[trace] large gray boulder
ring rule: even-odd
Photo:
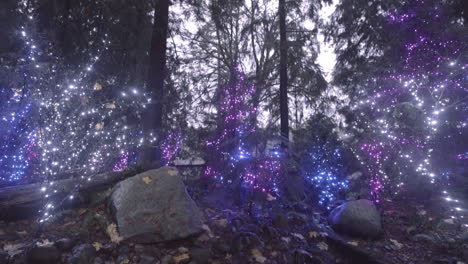
[[[374,238],[381,234],[382,230],[381,217],[379,212],[371,200],[360,199],[362,200],[349,201],[339,206],[332,211],[329,216],[329,222],[335,231],[344,233],[349,235],[363,237]]]
[[[176,169],[169,167],[163,167],[158,169],[147,171],[125,180],[119,183],[114,189],[110,198],[110,209],[117,223],[120,236],[124,239],[139,243],[154,243],[182,239],[202,232],[202,215],[198,207],[188,194],[186,190],[185,186]]]

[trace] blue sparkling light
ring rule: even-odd
[[[318,141],[312,144],[302,161],[302,171],[304,178],[310,182],[318,191],[318,203],[328,209],[330,209],[331,204],[337,199],[337,194],[342,191],[348,188],[348,182],[344,176],[345,175],[342,155],[340,149],[336,147],[336,143],[328,142],[322,143]]]

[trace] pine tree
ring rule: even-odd
[[[355,148],[356,153],[366,168],[370,179],[370,192],[377,202],[384,196],[392,196],[400,192],[414,192],[425,195],[430,194],[434,187],[424,183],[443,183],[447,180],[443,172],[446,168],[446,164],[434,161],[439,159],[450,160],[456,153],[443,153],[445,138],[463,140],[464,120],[459,118],[466,109],[464,99],[466,80],[463,73],[467,64],[466,50],[467,46],[462,32],[465,25],[454,21],[450,14],[451,6],[449,2],[429,1],[407,1],[397,8],[379,14],[385,26],[382,34],[389,36],[398,36],[398,44],[385,52],[386,56],[392,53],[395,57],[381,61],[387,70],[376,73],[372,73],[364,80],[356,85],[358,93],[351,108],[356,114],[350,127],[356,135]]]

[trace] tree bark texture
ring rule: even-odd
[[[279,16],[280,38],[280,63],[279,67],[280,79],[280,117],[281,135],[287,142],[289,138],[289,127],[288,120],[289,116],[288,107],[288,96],[287,87],[288,83],[287,64],[287,47],[286,24],[286,19],[285,0],[279,0]]]

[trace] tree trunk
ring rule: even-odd
[[[70,17],[70,13],[71,5],[70,0],[65,0],[64,6],[63,21],[63,22],[60,29],[60,43],[63,56],[66,58],[66,65],[70,64],[70,54],[73,47],[72,42],[67,38],[71,35],[66,31],[69,30]]]
[[[288,98],[287,87],[288,83],[287,66],[287,48],[286,25],[286,19],[285,0],[279,0],[279,16],[280,38],[280,63],[279,67],[280,79],[280,115],[281,135],[287,143],[289,136],[289,128],[288,119],[289,115],[288,110]]]
[[[168,25],[169,0],[155,0],[155,11],[150,53],[150,66],[148,74],[147,90],[150,94],[151,102],[145,113],[143,122],[144,130],[147,137],[151,132],[155,136],[157,136],[162,128],[163,116],[164,82],[166,75],[166,53],[167,47]],[[156,142],[144,150],[142,160],[145,163],[151,163],[159,159],[160,154],[157,146],[158,139]]]

